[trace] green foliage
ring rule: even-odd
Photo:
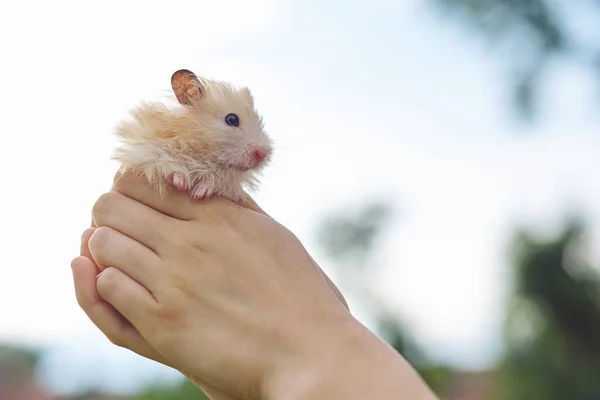
[[[538,399],[553,400],[575,399],[579,400],[600,399],[600,302],[600,282],[594,270],[584,263],[579,245],[583,236],[583,227],[578,221],[570,223],[558,238],[549,242],[537,241],[530,234],[520,233],[515,244],[515,293],[506,323],[506,335],[507,351],[500,370],[498,398],[504,400]]]
[[[123,395],[119,396],[113,395],[109,395],[100,390],[91,390],[66,397],[63,400],[209,400],[208,396],[192,382],[183,378],[180,382],[170,385],[152,386],[144,388],[140,393],[130,396]]]
[[[355,216],[351,218],[341,215],[332,215],[324,220],[318,232],[318,239],[322,247],[329,256],[337,260],[349,263],[359,268],[363,267],[366,259],[373,249],[392,213],[390,205],[383,202],[374,202],[361,209],[350,213]]]
[[[555,62],[561,59],[581,65],[595,73],[600,81],[600,46],[597,41],[589,40],[590,36],[577,29],[578,25],[569,19],[573,16],[585,12],[585,18],[597,20],[595,35],[600,35],[600,2],[595,0],[431,0],[444,11],[466,24],[493,41],[508,46],[506,56],[514,71],[514,103],[522,117],[530,118],[535,115],[536,97],[545,72]]]
[[[17,385],[22,384],[34,379],[36,369],[40,355],[38,351],[31,348],[27,348],[15,345],[5,344],[0,346],[0,386],[5,385]]]
[[[179,384],[171,386],[148,388],[142,393],[132,399],[133,400],[209,400],[209,397],[205,394],[194,384],[188,380],[185,380]]]
[[[91,390],[87,390],[80,393],[75,394],[67,396],[61,398],[61,400],[132,400],[125,396],[109,395],[100,390],[93,389]]]
[[[436,365],[430,361],[414,338],[409,333],[397,311],[390,309],[378,295],[378,288],[370,285],[370,278],[377,270],[377,266],[373,259],[374,251],[386,228],[393,213],[391,204],[383,202],[372,202],[358,209],[341,211],[326,218],[318,231],[319,243],[326,254],[334,260],[350,290],[370,311],[376,323],[376,330],[388,343],[408,360],[419,372],[423,378],[437,394],[444,393],[453,371],[448,367]]]
[[[29,347],[23,347],[15,345],[5,344],[0,345],[0,365],[5,366],[14,366],[18,365],[30,369],[34,369],[39,361],[40,355],[38,351]]]
[[[429,387],[438,395],[442,395],[446,392],[454,377],[455,371],[450,367],[443,365],[429,365],[418,368],[418,372]]]

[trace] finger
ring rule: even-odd
[[[115,191],[111,191],[103,194],[95,203],[93,209],[93,216],[96,226],[109,226],[139,242],[158,253],[158,247],[169,240],[165,233],[175,220],[133,199]]]
[[[89,250],[92,255],[94,260],[101,271],[108,267],[116,267],[151,291],[157,279],[157,269],[160,261],[160,257],[150,249],[129,237],[110,227],[106,226],[102,226],[95,230],[89,239]]]
[[[113,344],[130,350],[141,356],[175,369],[179,369],[154,349],[148,343],[132,325],[108,303],[101,298],[96,289],[96,277],[99,271],[90,258],[79,257],[72,261],[72,269],[77,300],[79,305],[94,324]],[[236,400],[236,398],[229,395],[219,389],[200,380],[194,380],[212,400]],[[84,237],[89,236],[84,232]]]
[[[113,267],[108,267],[97,276],[96,281],[96,287],[100,297],[110,304],[135,327],[140,331],[140,327],[147,328],[145,315],[152,315],[157,306],[157,301],[149,291],[137,282],[120,270]]]
[[[193,201],[187,193],[168,186],[162,195],[154,185],[150,185],[146,179],[130,173],[121,174],[119,171],[115,176],[113,190],[141,203],[166,215],[183,221],[201,220],[205,223],[213,223],[222,219],[227,219],[238,214],[242,207],[249,208],[260,213],[259,209],[254,209],[252,201],[241,205],[223,197],[214,196],[204,201]]]
[[[313,259],[313,263],[330,289],[333,293],[347,310],[349,311],[349,306],[346,301],[343,295],[339,289],[328,276],[314,260]]]
[[[95,230],[95,228],[87,228],[82,235],[81,239],[80,250],[80,256],[86,257],[87,258],[91,260],[93,260],[93,258],[90,251],[89,250],[89,239],[92,235]]]
[[[255,201],[250,195],[246,194],[238,203],[240,205],[253,211],[257,212],[266,216],[269,216]]]
[[[171,367],[170,362],[151,347],[131,324],[108,303],[101,298],[96,287],[96,277],[99,271],[93,261],[85,257],[77,257],[71,263],[77,301],[79,305],[90,319],[111,342],[118,346],[126,348],[142,356]]]
[[[188,193],[183,191],[180,191],[169,185],[166,189],[165,193],[161,194],[155,186],[151,185],[145,178],[137,176],[131,173],[124,173],[118,172],[115,176],[113,186],[113,190],[144,204],[149,207],[154,209],[173,218],[184,220],[191,220],[195,218],[195,212],[194,208],[197,202],[192,201]]]

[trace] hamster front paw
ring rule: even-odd
[[[194,185],[190,188],[184,175],[177,172],[173,172],[169,177],[169,181],[174,187],[180,191],[189,191],[191,199],[198,200],[210,197],[215,191],[215,186],[205,183],[198,183]]]
[[[215,191],[215,187],[209,184],[205,183],[197,183],[193,188],[190,193],[191,197],[195,200],[199,200],[203,198],[207,198],[211,196]]]
[[[171,175],[170,180],[173,185],[179,190],[182,191],[186,191],[188,190],[188,186],[185,178],[183,174],[176,172]]]

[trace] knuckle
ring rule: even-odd
[[[153,338],[153,345],[158,349],[168,351],[171,349],[176,349],[178,345],[177,343],[177,339],[186,328],[186,325],[178,312],[174,312],[174,309],[161,308],[157,315],[160,319],[160,334]]]
[[[205,254],[210,252],[210,243],[208,238],[199,237],[195,235],[191,235],[180,243],[178,247],[178,251],[180,251],[182,255],[189,256],[196,256],[199,254]]]
[[[117,270],[112,267],[108,267],[102,272],[100,274],[97,279],[96,283],[98,292],[103,296],[106,296],[111,294],[114,289],[115,291],[115,286],[117,279]]]
[[[185,325],[182,317],[182,313],[173,307],[160,307],[154,312],[160,325],[160,334],[153,338],[153,341],[157,348],[165,350],[173,346],[174,339],[181,334]]]
[[[122,195],[116,192],[107,192],[102,194],[95,203],[92,210],[93,215],[103,215],[110,214],[114,209],[114,205]]]
[[[189,256],[198,257],[199,254],[206,255],[223,248],[226,244],[230,244],[236,241],[238,233],[228,224],[220,224],[218,225],[209,227],[205,232],[199,232],[198,229],[191,229],[190,233],[186,235],[184,241],[179,249],[182,253]]]
[[[160,319],[165,326],[169,326],[176,323],[180,316],[180,312],[174,307],[163,306],[157,308],[156,313],[157,317]]]
[[[118,347],[125,347],[125,342],[122,337],[114,332],[110,332],[105,334],[105,335],[110,342],[114,345]]]
[[[189,221],[183,224],[182,224],[177,235],[169,235],[164,239],[164,243],[168,243],[168,247],[171,247],[175,253],[181,256],[189,256],[190,254],[203,253],[208,252],[207,241],[208,237],[202,233],[202,228],[198,228],[199,221]]]
[[[171,272],[169,276],[169,280],[174,288],[183,296],[189,296],[190,292],[193,291],[189,278],[180,273]],[[170,318],[176,316],[173,310],[165,311],[165,315]]]
[[[112,233],[112,229],[108,227],[102,226],[97,228],[90,238],[89,241],[89,247],[91,252],[96,254],[103,253],[108,248],[108,244],[111,239]]]

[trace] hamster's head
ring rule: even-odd
[[[191,149],[198,149],[199,154],[222,168],[236,170],[240,172],[256,171],[262,168],[270,161],[273,150],[272,142],[264,131],[262,119],[255,109],[252,95],[248,88],[235,88],[227,83],[198,78],[195,74],[188,70],[179,70],[173,74],[171,81],[172,88],[178,101],[184,108],[191,121],[192,129],[186,137]]]

